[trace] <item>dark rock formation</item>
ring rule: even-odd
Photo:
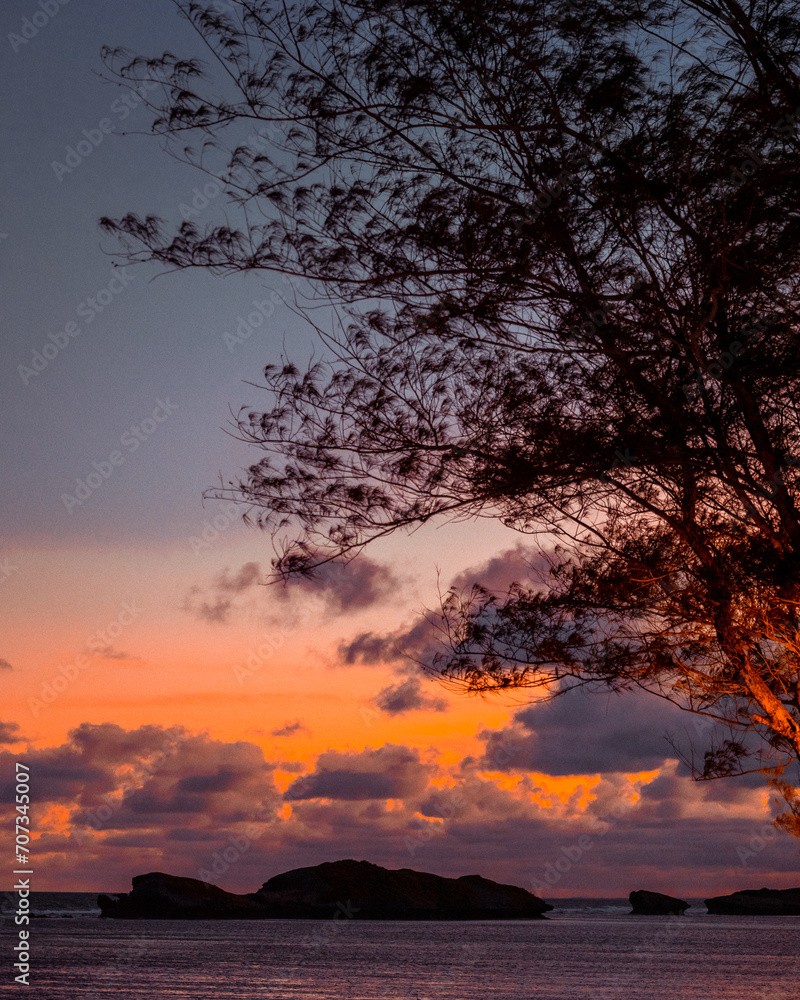
[[[553,907],[526,890],[473,875],[452,879],[406,869],[388,870],[364,861],[344,860],[291,871],[272,878],[257,892],[238,896],[198,880],[155,873],[134,877],[132,892],[118,896],[100,895],[98,901],[102,916],[133,919],[332,918],[421,920],[538,919]]]
[[[230,893],[203,881],[156,872],[135,876],[132,880],[132,892],[118,896],[101,894],[97,897],[102,916],[132,919],[209,919],[258,918],[265,916],[262,906],[249,895],[238,895]]]
[[[388,870],[364,861],[345,860],[291,871],[272,878],[255,894],[275,916],[298,917],[330,917],[338,907],[344,916],[351,915],[357,919],[429,919],[438,920],[539,918],[553,907],[524,889],[494,882],[477,875],[447,878],[408,869]]]
[[[632,906],[632,913],[648,915],[667,915],[671,914],[682,915],[691,904],[677,898],[661,893],[643,890],[633,891],[629,894],[629,900]]]
[[[713,914],[736,915],[800,915],[800,887],[780,890],[764,888],[757,890],[744,890],[735,892],[729,895],[713,897],[705,900],[708,912]]]

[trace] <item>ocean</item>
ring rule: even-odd
[[[5,902],[0,938],[4,958],[0,994],[53,1000],[319,1000],[663,1000],[800,1000],[800,917],[729,917],[709,915],[698,899],[683,918],[631,916],[627,899],[550,899],[556,908],[543,921],[360,922],[344,918],[325,921],[124,921],[100,919],[95,893],[32,893],[33,912],[40,915],[30,923],[31,987],[15,984],[11,954],[18,934]]]

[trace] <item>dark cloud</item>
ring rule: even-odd
[[[105,831],[151,826],[173,813],[192,814],[198,826],[237,822],[278,807],[279,797],[272,776],[273,765],[265,761],[261,748],[245,741],[227,743],[202,735],[193,735],[178,727],[143,726],[131,731],[110,723],[95,725],[85,723],[70,732],[67,744],[26,753],[25,760],[36,778],[37,804],[62,803],[73,805],[71,819],[76,828],[101,828]],[[2,787],[2,801],[13,802],[13,786],[11,782]],[[0,754],[10,760],[10,753]]]
[[[332,562],[319,567],[312,576],[291,579],[276,592],[284,600],[292,599],[298,595],[307,595],[321,598],[331,613],[345,613],[366,608],[379,603],[391,595],[396,595],[401,585],[390,569],[362,555],[347,563]]]
[[[74,802],[87,805],[94,801],[102,794],[112,792],[117,785],[111,770],[89,760],[71,746],[65,746],[25,753],[25,762],[36,776],[37,805],[47,802],[64,804]],[[6,781],[0,785],[0,802],[14,803],[14,782]],[[6,774],[13,773],[13,755],[3,752],[3,768]]]
[[[334,770],[315,775],[308,783],[296,782],[286,793],[286,800],[314,798],[326,798],[351,800],[400,798],[405,787],[396,776],[388,774],[356,772],[343,770]]]
[[[301,761],[279,761],[276,765],[276,769],[288,773],[295,773],[300,774],[305,770],[307,765]]]
[[[197,792],[201,793],[229,791],[234,785],[238,776],[236,772],[221,767],[216,773],[195,775],[182,778],[177,782],[176,788],[183,792]]]
[[[338,653],[342,661],[347,665],[362,664],[371,665],[379,663],[395,662],[403,656],[397,641],[402,637],[402,633],[383,635],[371,632],[362,632],[349,642],[339,644]]]
[[[300,720],[275,729],[271,731],[271,736],[281,738],[286,737],[290,737],[300,732],[310,733],[310,731]]]
[[[265,761],[261,748],[246,741],[227,743],[204,736],[187,736],[176,744],[171,753],[161,759],[144,782],[126,796],[119,810],[108,823],[109,827],[131,827],[148,825],[173,813],[193,813],[199,824],[237,822],[255,814],[259,808],[277,806],[278,796],[272,776],[273,765]]]
[[[5,659],[0,658],[0,669],[5,670],[12,670],[13,668],[11,664]]]
[[[6,722],[0,721],[0,745],[5,745],[18,743],[23,741],[24,737],[20,733],[20,727],[18,723],[14,722]]]
[[[515,582],[525,585],[531,585],[540,581],[541,576],[549,571],[550,565],[545,555],[535,548],[519,544],[482,563],[459,573],[451,582],[450,587],[458,591],[467,591],[476,584],[495,592],[507,592],[511,584]]]
[[[182,727],[165,728],[155,725],[145,725],[133,730],[126,730],[116,724],[110,723],[96,724],[84,723],[69,732],[71,744],[63,745],[68,748],[72,745],[87,759],[107,765],[127,764],[137,760],[143,761],[172,748],[187,734]]]
[[[643,787],[640,794],[644,803],[651,803],[661,816],[680,815],[687,799],[687,781],[691,780],[689,769],[678,763],[674,770],[667,768],[663,769],[657,778]],[[761,793],[767,792],[767,777],[757,772],[706,781],[695,782],[695,793],[710,805],[719,804],[727,805],[746,804],[756,789]]]
[[[428,663],[436,652],[441,651],[442,634],[437,626],[436,609],[430,614],[421,616],[408,628],[389,633],[362,632],[349,642],[340,644],[337,652],[345,665],[362,664],[399,663],[404,660]],[[483,564],[464,571],[452,579],[450,586],[458,591],[468,591],[475,584],[480,584],[491,590],[506,591],[513,581],[533,583],[537,575],[549,569],[549,563],[533,549],[519,545],[505,551]]]
[[[117,772],[121,770],[128,772],[138,764],[143,766],[175,741],[182,731],[178,729],[166,730],[157,726],[145,726],[129,731],[110,723],[98,725],[85,723],[69,732],[69,741],[59,746],[30,751],[25,754],[25,762],[36,775],[37,803],[76,803],[80,807],[90,807],[119,787],[120,779]],[[13,801],[13,786],[9,783],[2,787],[1,802]]]
[[[421,681],[417,678],[411,677],[397,685],[387,687],[380,691],[373,702],[383,712],[393,716],[404,714],[411,711],[428,710],[439,712],[447,711],[447,702],[442,698],[431,697],[423,693]]]
[[[397,799],[420,793],[426,787],[430,768],[421,762],[417,751],[404,746],[387,744],[377,749],[369,748],[359,753],[342,753],[330,751],[320,755],[314,772],[292,783],[283,796],[288,801],[322,798],[347,800],[384,799]]]
[[[357,635],[352,641],[339,644],[338,653],[341,661],[347,665],[363,664],[368,665],[391,663],[396,664],[403,661],[425,661],[439,646],[440,635],[432,622],[422,618],[409,628],[381,635],[373,632],[364,632]]]
[[[531,705],[515,713],[511,731],[484,732],[487,746],[485,760],[497,759],[497,744],[511,740],[519,746],[511,761],[500,770],[529,770],[557,776],[625,771],[631,772],[658,768],[666,758],[674,758],[675,752],[668,740],[668,733],[679,733],[685,728],[685,715],[680,709],[646,692],[616,694],[608,692],[589,693],[585,688],[576,688],[550,702]]]
[[[397,593],[401,585],[389,568],[374,562],[364,555],[347,563],[329,563],[319,567],[312,576],[293,578],[282,585],[270,588],[269,595],[282,604],[306,597],[320,600],[327,611],[333,614],[343,614],[370,607]],[[184,609],[198,619],[213,624],[227,624],[236,609],[237,600],[259,585],[262,575],[259,563],[247,562],[237,571],[226,569],[215,577],[208,587],[194,586],[189,590],[183,604]]]
[[[161,796],[152,791],[141,789],[129,796],[124,803],[124,816],[120,818],[130,820],[129,813],[140,815],[144,814],[147,818],[147,825],[157,817],[173,813],[185,813],[204,814],[207,804],[205,796],[180,793],[173,790],[169,795]],[[116,827],[141,824],[119,822],[119,817],[111,826]]]

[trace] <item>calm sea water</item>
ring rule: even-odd
[[[31,988],[14,984],[10,957],[17,930],[6,916],[0,927],[0,943],[4,958],[0,994],[51,1000],[206,1000],[527,1000],[798,1000],[800,996],[800,917],[754,918],[710,916],[698,900],[683,918],[632,917],[626,900],[553,900],[556,907],[547,921],[410,922],[302,921],[118,921],[98,919],[94,894],[34,894],[34,911],[48,916],[31,922]]]

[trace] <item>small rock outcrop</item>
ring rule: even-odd
[[[409,869],[388,870],[365,861],[343,860],[290,871],[269,879],[257,892],[238,896],[202,881],[155,872],[134,877],[132,890],[129,894],[97,896],[102,917],[134,919],[177,919],[352,918],[362,920],[461,920],[484,919],[541,919],[552,906],[521,887],[497,883],[477,875],[448,878]]]
[[[250,896],[230,893],[208,883],[190,878],[175,876],[159,872],[154,872],[133,877],[131,893],[116,895],[101,894],[97,897],[102,917],[133,919],[247,919],[264,917],[263,907]]]
[[[741,890],[728,895],[714,897],[704,900],[709,913],[727,915],[763,915],[767,916],[786,915],[800,915],[800,886],[783,890],[764,888],[756,890]]]
[[[629,898],[632,908],[632,913],[646,915],[682,915],[691,905],[685,901],[665,894],[644,890],[630,892]]]

